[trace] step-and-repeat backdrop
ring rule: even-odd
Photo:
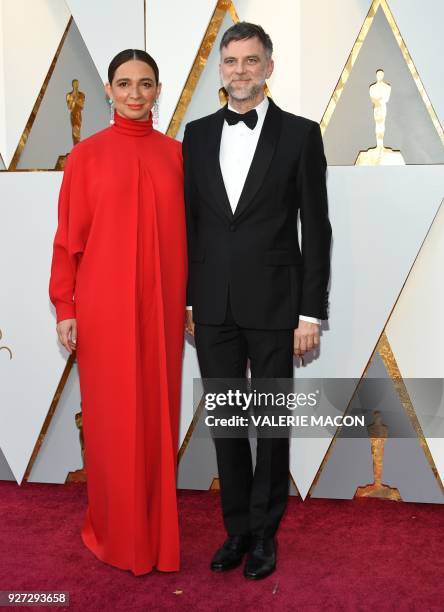
[[[444,70],[440,46],[444,4],[439,0],[233,0],[195,0],[191,2],[155,0],[2,0],[0,4],[0,479],[57,483],[85,479],[80,396],[76,364],[56,341],[54,312],[48,297],[48,283],[62,166],[79,131],[81,139],[107,126],[110,112],[103,88],[110,59],[123,48],[146,48],[159,64],[162,84],[158,129],[181,141],[186,122],[218,110],[221,101],[218,71],[219,44],[223,31],[240,19],[261,24],[273,39],[275,68],[267,90],[280,107],[321,123],[328,166],[329,209],[334,236],[330,293],[330,320],[322,326],[321,350],[303,366],[295,363],[295,379],[342,379],[340,399],[330,386],[335,414],[353,414],[362,398],[370,398],[376,415],[366,437],[348,438],[339,426],[317,438],[293,438],[291,454],[292,495],[350,499],[359,494],[399,500],[444,503],[443,394],[439,379],[444,377],[444,294],[442,275],[444,260],[444,87]],[[184,355],[178,482],[180,488],[218,488],[217,470],[211,438],[197,434],[201,409],[192,385],[199,373],[193,341],[187,338]],[[384,392],[370,394],[367,387],[373,378],[383,383]],[[389,436],[394,422],[403,424],[404,436]]]

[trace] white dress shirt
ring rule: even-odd
[[[219,158],[222,176],[232,211],[235,212],[238,203],[251,165],[269,105],[268,97],[265,97],[255,109],[258,115],[258,120],[254,129],[250,129],[242,120],[231,126],[224,120],[221,138]],[[316,318],[300,315],[300,319],[310,322],[320,324],[320,320]],[[238,112],[229,103],[228,108],[234,112]]]
[[[255,109],[258,115],[258,120],[254,129],[250,129],[242,120],[236,124],[230,125],[224,120],[221,138],[219,158],[221,170],[227,194],[233,213],[235,212],[254,155],[268,108],[269,104],[268,98],[266,97]],[[238,112],[229,105],[228,105],[229,111]]]

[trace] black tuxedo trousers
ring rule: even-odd
[[[248,438],[216,438],[215,444],[221,491],[222,507],[225,527],[228,535],[241,535],[251,533],[260,537],[272,537],[275,533],[287,503],[289,483],[289,438],[257,438],[256,464],[253,472],[250,443]],[[248,358],[252,380],[262,378],[291,378],[293,374],[293,329],[263,330],[242,328],[234,320],[229,298],[227,299],[225,321],[219,325],[195,324],[195,341],[202,378],[207,379],[215,378],[238,379],[245,377]]]
[[[256,465],[253,473],[250,443],[248,438],[214,438],[219,475],[224,522],[228,535],[242,535],[251,533],[260,537],[271,537],[275,534],[287,502],[289,482],[289,438],[257,438]],[[293,374],[293,329],[269,330],[248,329],[239,326],[234,319],[228,295],[225,319],[221,325],[195,324],[195,341],[202,378],[216,378],[237,379],[245,377],[248,358],[250,362],[251,378],[291,378]]]

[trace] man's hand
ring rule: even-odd
[[[186,309],[185,320],[185,330],[194,337],[194,330],[193,313],[191,309]]]
[[[320,325],[302,320],[300,318],[298,328],[294,330],[294,354],[299,357],[303,357],[304,353],[311,350],[319,345],[320,339],[319,333]]]
[[[76,319],[66,319],[59,322],[56,327],[58,336],[61,343],[66,349],[70,354],[76,349],[77,335],[77,330]]]

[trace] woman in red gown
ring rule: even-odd
[[[180,386],[184,331],[185,291],[187,269],[181,144],[153,129],[151,109],[160,92],[158,67],[145,51],[127,50],[118,54],[110,64],[106,92],[115,105],[114,124],[77,144],[69,155],[59,197],[58,229],[55,235],[49,297],[56,307],[58,335],[69,352],[76,348],[81,391],[88,497],[88,506],[81,534],[84,544],[102,561],[140,575],[153,570],[174,571],[179,569],[179,540],[176,498],[176,463]]]

